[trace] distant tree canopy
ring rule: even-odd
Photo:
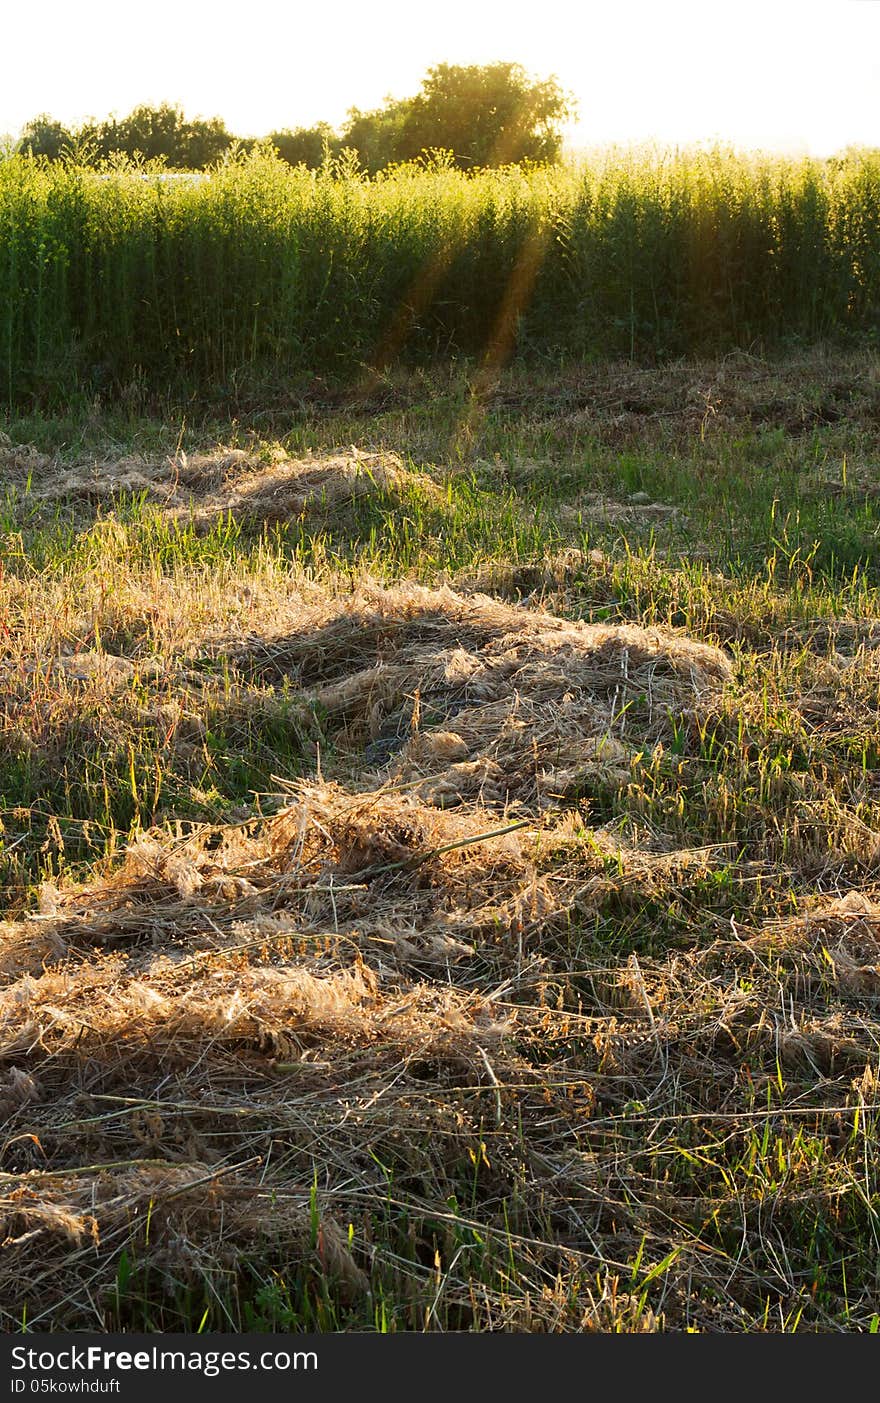
[[[357,150],[365,169],[374,171],[391,162],[417,159],[425,150],[442,149],[450,152],[456,165],[463,168],[492,167],[524,162],[546,163],[559,160],[562,141],[559,124],[574,114],[574,105],[553,77],[540,81],[531,80],[520,64],[499,62],[483,66],[437,65],[429,70],[415,98],[387,102],[381,109],[367,113],[352,109],[341,143]]]
[[[159,107],[139,106],[127,117],[118,122],[112,119],[97,125],[88,134],[93,136],[100,156],[110,156],[116,153],[139,155],[146,160],[164,159],[169,166],[192,170],[202,169],[222,158],[236,140],[219,117],[208,119],[186,119],[180,107],[164,104]]]
[[[46,114],[41,114],[27,123],[23,129],[16,147],[21,152],[45,157],[51,160],[59,159],[67,150],[72,148],[74,139],[70,130]]]
[[[347,148],[355,152],[363,169],[372,174],[394,163],[412,161],[433,150],[448,151],[454,164],[466,170],[525,162],[548,163],[560,159],[562,122],[574,115],[573,101],[560,87],[556,78],[533,80],[519,64],[500,62],[482,66],[437,65],[429,70],[418,93],[410,99],[388,99],[380,109],[364,112],[352,107],[341,133],[322,121],[313,127],[275,131],[267,139],[284,161],[314,169]],[[72,130],[43,113],[24,126],[16,149],[53,160],[69,156],[85,164],[98,164],[121,156],[148,161],[163,161],[170,169],[199,170],[215,164],[234,148],[247,150],[255,144],[253,138],[237,139],[219,117],[188,119],[178,105],[163,104],[157,107],[139,106],[123,119],[88,120]]]
[[[90,119],[77,128],[69,129],[45,115],[33,119],[23,130],[17,147],[20,151],[55,159],[69,154],[91,165],[121,155],[148,161],[163,160],[169,167],[187,170],[203,169],[219,160],[237,141],[220,118],[202,119],[187,119],[180,107],[163,104],[157,107],[141,105],[120,121],[113,116],[101,122]]]
[[[304,165],[312,169],[318,169],[329,155],[337,154],[339,147],[339,139],[333,128],[329,124],[321,122],[310,128],[286,129],[270,133],[268,141],[275,149],[281,158],[291,165]]]

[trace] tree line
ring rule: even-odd
[[[235,153],[269,145],[287,163],[318,169],[349,151],[355,154],[361,169],[371,174],[395,164],[412,161],[434,151],[446,151],[453,164],[462,169],[492,168],[528,162],[542,164],[558,162],[562,146],[561,124],[575,115],[574,102],[554,77],[535,79],[517,63],[499,62],[486,65],[436,65],[428,71],[415,97],[386,100],[381,107],[366,112],[352,107],[341,130],[321,121],[311,127],[273,131],[266,138],[236,137],[219,117],[188,119],[179,105],[138,106],[125,118],[90,119],[71,129],[43,113],[26,124],[17,145],[18,152],[97,166],[123,159],[163,163],[170,169],[194,171],[207,169]]]

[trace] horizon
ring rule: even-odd
[[[0,95],[0,131],[15,140],[26,123],[42,113],[74,128],[86,119],[125,115],[138,105],[178,104],[189,117],[221,117],[234,136],[252,137],[326,122],[338,130],[351,107],[369,110],[416,93],[427,70],[438,63],[519,62],[535,78],[555,77],[578,100],[579,118],[562,129],[569,152],[654,145],[662,149],[715,145],[776,154],[827,156],[853,146],[880,147],[880,5],[863,0],[746,0],[734,10],[717,6],[707,12],[692,0],[670,0],[661,10],[643,0],[630,0],[610,14],[594,0],[575,8],[562,0],[546,0],[540,27],[491,0],[476,9],[462,0],[449,0],[441,27],[395,0],[379,0],[369,14],[342,0],[332,36],[319,15],[276,16],[266,0],[252,0],[249,25],[243,30],[228,0],[212,6],[157,0],[148,29],[105,0],[87,0],[74,17],[56,0],[47,0],[49,42],[41,38],[40,65],[23,64],[12,73]],[[10,19],[12,45],[27,53],[31,24],[19,15]]]

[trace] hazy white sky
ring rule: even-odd
[[[122,115],[139,102],[177,101],[192,115],[221,115],[236,134],[254,134],[326,120],[337,125],[351,105],[367,108],[416,91],[426,69],[436,62],[469,63],[515,60],[539,77],[554,73],[577,96],[581,118],[570,139],[584,145],[651,140],[666,144],[718,139],[741,146],[828,152],[852,143],[880,145],[880,0],[538,0],[444,0],[436,5],[417,0],[247,0],[153,0],[149,6],[125,0],[43,0],[31,8],[6,0],[0,33],[6,58],[0,90],[0,132],[17,133],[26,120],[43,111],[71,124],[87,116]]]

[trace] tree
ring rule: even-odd
[[[553,76],[543,80],[532,79],[520,64],[500,62],[482,66],[438,65],[428,70],[416,97],[386,100],[383,106],[370,112],[351,108],[344,129],[338,136],[328,124],[273,132],[268,140],[288,164],[320,168],[328,156],[340,157],[346,148],[355,153],[361,168],[371,174],[397,162],[413,161],[430,151],[447,151],[453,163],[462,168],[494,167],[527,161],[542,163],[557,161],[561,151],[561,122],[574,115],[574,104]],[[83,164],[96,164],[123,155],[147,161],[164,161],[171,169],[202,170],[216,163],[234,149],[243,152],[255,145],[251,140],[237,141],[219,117],[187,119],[179,106],[164,103],[157,107],[139,105],[126,118],[87,121],[73,131],[45,115],[34,118],[23,130],[17,150],[56,159],[68,154]]]
[[[218,117],[208,118],[198,118],[189,120],[185,125],[185,138],[180,163],[183,168],[191,170],[201,170],[218,163],[235,144],[241,145],[227,129],[222,119]]]
[[[120,121],[110,118],[95,129],[99,155],[105,157],[118,153],[141,157],[147,161],[164,160],[172,168],[195,170],[201,169],[221,159],[234,142],[221,118],[187,120],[180,107],[165,103],[157,107],[141,105]]]
[[[338,139],[332,127],[327,123],[321,122],[310,128],[287,129],[271,133],[268,139],[283,160],[292,166],[304,165],[311,169],[318,169],[323,165],[327,155],[335,155],[339,147]]]
[[[228,132],[221,118],[187,119],[180,107],[162,103],[159,107],[140,105],[124,118],[110,117],[102,121],[89,119],[72,131],[45,115],[34,118],[23,129],[17,148],[20,152],[41,155],[54,161],[69,154],[83,164],[95,165],[120,155],[151,161],[163,161],[171,168],[199,170],[219,161],[235,143],[235,138]]]
[[[56,121],[46,114],[41,114],[27,123],[21,133],[16,149],[21,153],[36,156],[43,156],[50,160],[60,159],[63,153],[72,147],[74,140],[73,134],[62,124]]]
[[[387,100],[383,108],[365,113],[352,108],[341,142],[357,150],[364,167],[372,172],[394,161],[412,161],[431,149],[449,150],[455,164],[463,168],[492,167],[528,161],[540,163],[558,161],[561,151],[560,124],[575,113],[574,103],[553,76],[543,80],[532,80],[520,64],[502,62],[481,66],[437,65],[429,70],[416,97],[407,100]]]
[[[387,99],[384,107],[366,112],[353,108],[349,110],[346,125],[341,136],[341,146],[355,151],[364,170],[372,174],[395,162],[411,158],[401,154],[404,148],[404,129],[410,114],[412,99],[398,100]]]

